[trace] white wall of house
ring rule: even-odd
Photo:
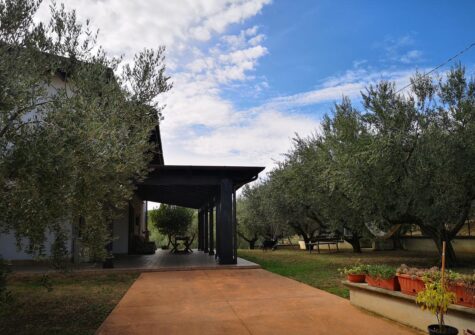
[[[113,223],[113,254],[127,254],[128,252],[129,215],[128,208],[126,208]],[[22,250],[18,250],[15,237],[13,232],[0,234],[0,256],[7,260],[35,260],[34,256],[27,253]],[[142,236],[145,229],[145,204],[138,198],[134,197],[132,201],[135,217],[140,216],[139,224],[134,226],[136,235],[140,235]],[[65,224],[65,229],[69,238],[66,243],[67,248],[70,253],[72,253],[72,228],[70,223]],[[54,239],[54,234],[49,233],[46,235],[45,248],[45,255],[46,257],[50,256],[50,251],[51,245]],[[26,246],[26,241],[24,241],[24,245]]]
[[[136,196],[134,196],[131,202],[132,206],[134,209],[134,221],[137,217],[139,219],[138,222],[134,222],[134,234],[138,236],[144,236],[144,231],[146,230],[145,217],[145,203],[141,199]]]
[[[129,231],[129,211],[127,207],[123,212],[118,218],[113,221],[113,254],[124,254],[128,253]],[[145,236],[144,231],[146,230],[145,213],[145,203],[141,199],[136,196],[130,201],[134,211],[134,235],[139,236]],[[137,216],[139,220],[136,222]]]
[[[128,254],[128,209],[124,210],[120,217],[113,221],[113,254]]]
[[[35,256],[27,253],[24,251],[27,246],[27,240],[23,240],[23,248],[19,249],[17,248],[15,234],[12,232],[8,233],[0,233],[0,255],[3,259],[10,260],[31,260],[35,259]],[[54,234],[50,232],[46,234],[45,249],[45,255],[43,256],[49,257],[51,254],[51,245],[54,240]],[[71,226],[68,222],[64,224],[66,234],[69,237],[66,242],[65,245],[70,254],[72,250],[72,240],[71,235],[72,233]]]

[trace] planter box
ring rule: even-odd
[[[368,275],[366,275],[366,282],[371,286],[385,289],[393,291],[399,291],[400,287],[399,288],[399,283],[396,276],[389,279],[374,278]]]
[[[449,285],[449,290],[455,293],[456,297],[456,304],[457,304],[469,307],[475,307],[475,289],[471,289],[462,284],[451,284],[453,285]]]
[[[364,274],[347,274],[347,278],[349,282],[358,283],[364,283],[366,275]]]
[[[419,292],[425,289],[425,285],[422,279],[403,274],[398,274],[397,276],[401,291],[403,293],[415,296]]]
[[[427,326],[435,322],[435,316],[427,311],[423,311],[415,302],[415,297],[395,291],[391,291],[370,286],[366,284],[362,284],[343,282],[350,289],[350,302],[354,305],[387,318],[418,329],[427,334]],[[445,317],[445,323],[459,329],[461,335],[465,329],[475,329],[475,308],[471,308],[454,304],[448,306],[448,313]]]

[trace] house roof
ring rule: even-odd
[[[151,165],[152,170],[144,181],[138,185],[137,194],[144,200],[174,205],[199,209],[215,201],[219,195],[221,180],[226,179],[232,180],[235,191],[247,183],[257,179],[259,173],[264,170],[264,167],[248,166],[203,166],[181,165]]]

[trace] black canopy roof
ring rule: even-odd
[[[264,167],[234,166],[201,166],[179,165],[158,165],[151,165],[152,170],[144,181],[138,185],[137,194],[144,200],[198,209],[210,203],[217,198],[220,188],[221,180],[226,179],[232,180],[235,191],[247,183],[257,179],[259,173],[264,170]]]

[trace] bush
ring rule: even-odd
[[[67,237],[63,230],[56,233],[56,237],[53,243],[52,242],[51,250],[50,263],[54,269],[65,271],[68,271],[71,263],[69,256],[69,252],[65,244]]]
[[[170,237],[178,235],[186,235],[190,229],[192,223],[194,211],[191,209],[176,206],[166,205],[162,204],[159,209],[149,211],[151,221],[156,227],[160,233],[170,238]]]
[[[396,272],[395,268],[387,265],[368,265],[367,268],[366,266],[368,275],[374,278],[378,278],[384,280],[393,278],[396,274]]]
[[[368,265],[358,263],[354,265],[349,267],[346,267],[342,269],[338,269],[341,274],[344,275],[352,275],[367,274],[367,271]]]
[[[410,276],[413,279],[418,278],[422,278],[426,276],[437,278],[437,276],[439,273],[439,268],[437,267],[433,267],[429,269],[425,268],[410,267],[405,264],[401,264],[401,266],[397,268],[396,272],[398,273],[396,274],[402,274]]]
[[[11,299],[11,293],[7,288],[7,278],[11,271],[9,264],[4,260],[0,256],[0,305],[9,302]]]
[[[417,294],[416,299],[416,303],[421,306],[422,310],[427,310],[436,316],[440,327],[444,326],[444,316],[447,312],[448,306],[456,301],[456,297],[454,293],[447,290],[440,280],[433,281],[429,277],[425,276],[424,279],[425,285],[425,289]]]
[[[455,273],[453,277],[449,277],[449,282],[452,283],[456,283],[461,284],[473,290],[475,290],[475,273],[471,275],[469,274],[461,274]]]

